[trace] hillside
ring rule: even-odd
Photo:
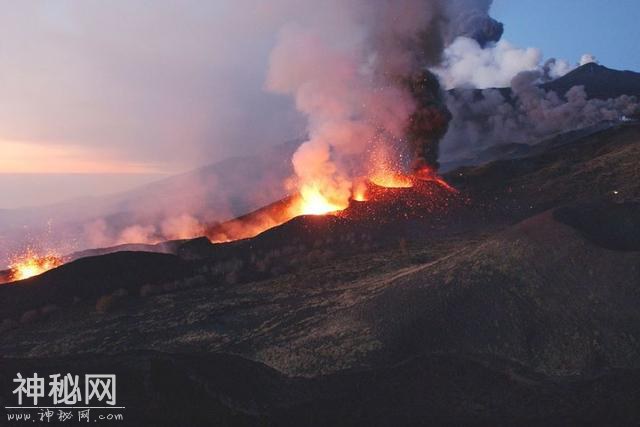
[[[638,284],[640,280],[640,125],[631,123],[544,144],[527,156],[456,170],[445,176],[460,192],[451,193],[432,181],[409,189],[387,189],[370,202],[356,202],[337,216],[300,217],[250,239],[215,245],[203,238],[183,243],[174,254],[121,253],[78,260],[27,281],[0,287],[2,327],[0,377],[9,378],[16,370],[36,366],[44,372],[80,366],[90,371],[117,372],[128,386],[121,399],[130,408],[130,426],[142,419],[160,425],[178,422],[165,408],[176,403],[189,408],[189,425],[205,425],[212,420],[229,425],[323,425],[447,423],[454,425],[632,425],[640,419],[640,321]]]
[[[579,67],[560,78],[542,85],[545,90],[553,91],[561,95],[566,94],[568,90],[575,86],[584,86],[587,94],[590,99],[595,98],[605,100],[619,97],[624,95],[640,97],[640,73],[629,71],[621,71],[610,69],[604,66],[592,62]]]

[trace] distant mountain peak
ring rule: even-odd
[[[617,70],[610,69],[605,66],[602,65],[595,62],[591,62],[580,66],[573,70],[571,71],[574,72],[586,72],[611,71],[615,71]]]
[[[616,98],[623,95],[627,95],[640,97],[640,73],[629,71],[622,71],[608,68],[602,65],[593,62],[581,66],[570,72],[564,76],[542,85],[545,90],[551,90],[563,96],[568,90],[575,86],[584,86],[589,98],[607,99]]]

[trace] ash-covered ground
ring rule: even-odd
[[[412,189],[385,190],[386,196],[371,202],[357,202],[338,216],[300,217],[251,239],[214,246],[205,238],[165,246],[170,253],[121,252],[79,259],[35,278],[0,288],[0,383],[9,385],[17,372],[105,372],[118,374],[119,402],[126,406],[126,425],[634,425],[640,422],[640,141],[640,124],[627,123],[581,135],[559,136],[540,144],[525,157],[455,170],[444,177],[460,192],[451,193],[431,182]],[[14,401],[8,386],[2,388],[0,407]]]

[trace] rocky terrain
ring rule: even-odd
[[[386,189],[376,201],[355,203],[337,216],[300,217],[251,239],[215,245],[205,238],[171,244],[167,253],[121,252],[82,258],[35,278],[1,287],[0,383],[9,384],[17,371],[118,373],[120,403],[127,406],[126,423],[134,425],[636,425],[640,420],[640,142],[640,124],[629,123],[549,140],[525,155],[450,172],[445,178],[460,192],[454,194],[431,182],[411,189]],[[8,387],[2,387],[1,407],[14,401]]]

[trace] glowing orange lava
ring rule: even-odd
[[[366,181],[360,180],[354,185],[353,189],[352,200],[359,202],[365,202],[369,200],[368,191],[368,186]]]
[[[292,217],[307,215],[323,215],[344,210],[348,207],[348,203],[344,204],[332,201],[323,195],[319,188],[312,186],[305,186],[301,189],[299,199],[291,205],[289,213],[290,213]]]
[[[343,203],[333,201],[322,194],[318,187],[312,186],[304,186],[298,194],[287,198],[252,213],[221,224],[213,225],[206,230],[207,237],[214,243],[225,243],[254,237],[263,232],[278,226],[296,217],[307,215],[320,216],[335,213],[348,208],[348,199]]]
[[[9,277],[10,281],[15,281],[22,280],[39,275],[47,271],[57,267],[64,263],[63,259],[59,256],[54,254],[48,254],[44,256],[37,256],[32,250],[27,250],[27,252],[17,257],[9,267],[10,274]]]

